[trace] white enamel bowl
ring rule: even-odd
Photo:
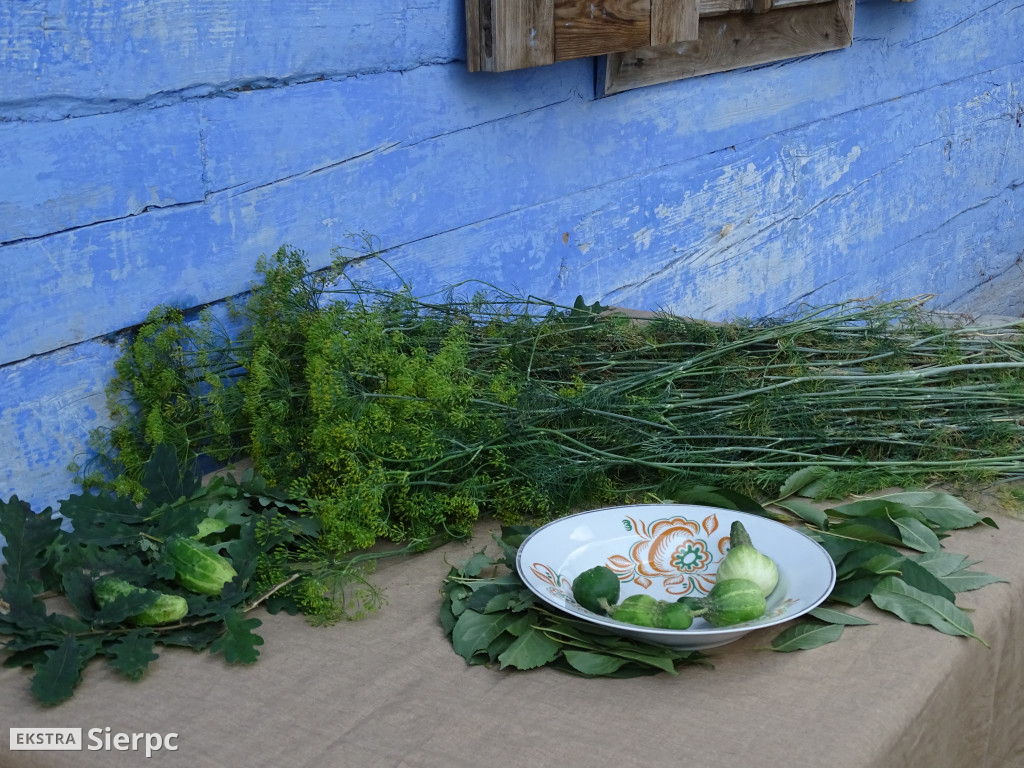
[[[830,594],[837,578],[833,560],[817,542],[793,527],[756,515],[704,506],[675,504],[626,505],[584,512],[558,519],[534,531],[520,546],[517,557],[517,572],[530,590],[553,607],[621,635],[680,649],[704,649],[728,644],[755,630],[775,626],[804,615],[822,603]],[[768,598],[766,614],[756,620],[724,628],[715,628],[698,616],[688,630],[670,630],[641,627],[617,621],[579,606],[572,597],[572,580],[582,572],[597,565],[607,565],[620,579],[620,601],[631,594],[646,593],[658,599],[673,601],[683,596],[703,597],[714,585],[717,570],[728,548],[730,528],[734,520],[741,520],[756,548],[776,562],[780,581]]]

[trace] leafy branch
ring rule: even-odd
[[[184,647],[221,654],[231,665],[256,662],[263,639],[256,633],[261,621],[245,615],[273,600],[273,610],[302,611],[303,595],[316,590],[331,567],[318,559],[316,580],[302,567],[309,541],[315,541],[316,523],[301,515],[302,502],[271,488],[250,471],[239,477],[217,477],[203,487],[194,471],[182,470],[174,447],[161,443],[145,464],[140,483],[146,492],[140,503],[115,492],[87,493],[63,501],[58,514],[49,509],[37,514],[16,496],[0,505],[0,533],[6,540],[0,601],[0,627],[5,665],[32,668],[31,690],[43,705],[53,705],[70,698],[90,661],[99,656],[126,678],[137,681],[157,658],[156,645]],[[164,559],[162,544],[172,536],[190,537],[223,554],[238,575],[215,596],[190,591],[176,580],[175,568]],[[140,626],[134,619],[153,604],[159,594],[180,596],[187,604],[187,614],[178,620]],[[101,605],[95,587],[101,577],[116,576],[136,589]],[[51,611],[46,604],[56,596],[62,603]],[[348,573],[340,566],[339,580]]]

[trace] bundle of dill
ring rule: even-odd
[[[1024,339],[1019,322],[978,327],[926,311],[926,300],[848,303],[808,309],[789,317],[717,323],[659,314],[643,320],[580,300],[571,308],[466,282],[440,297],[415,298],[409,285],[394,290],[348,281],[343,259],[327,272],[310,273],[301,252],[285,248],[259,265],[263,280],[239,309],[240,334],[217,333],[213,322],[189,323],[175,312],[160,308],[125,346],[110,392],[116,427],[106,438],[107,454],[119,461],[122,481],[160,442],[174,442],[181,455],[249,456],[267,479],[310,499],[321,521],[324,545],[343,551],[369,546],[380,539],[409,540],[443,531],[463,534],[482,513],[507,521],[564,514],[587,505],[646,497],[673,498],[673,489],[703,483],[763,496],[798,468],[814,465],[833,469],[825,495],[936,480],[1015,478],[1024,474]]]

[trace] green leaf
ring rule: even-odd
[[[950,601],[932,594],[918,590],[896,577],[889,576],[882,580],[871,593],[871,601],[880,609],[893,613],[905,621],[912,623],[929,625],[946,634],[971,637],[977,639],[987,646],[985,642],[975,634],[973,624],[968,616]]]
[[[873,623],[866,619],[852,615],[846,612],[824,606],[820,606],[809,612],[809,615],[815,618],[828,623],[833,624],[853,626],[872,625]]]
[[[903,517],[913,517],[921,520],[925,519],[924,513],[911,506],[906,505],[887,497],[872,497],[842,504],[831,508],[830,513],[846,518],[886,518],[891,519]]]
[[[809,502],[795,498],[776,502],[778,506],[783,508],[797,516],[803,520],[820,529],[827,530],[829,523],[828,515],[824,510]]]
[[[685,653],[672,652],[666,653],[658,652],[651,646],[651,652],[644,651],[642,643],[622,643],[621,647],[610,649],[608,652],[625,659],[666,672],[673,675],[677,675],[675,661],[686,657]]]
[[[882,579],[882,576],[877,575],[847,580],[838,582],[829,596],[831,600],[855,607],[864,602]]]
[[[671,493],[672,501],[678,503],[695,504],[711,506],[756,514],[764,515],[765,511],[763,506],[755,500],[741,493],[729,489],[700,485],[684,486],[672,488]]]
[[[902,545],[898,527],[890,520],[886,518],[862,518],[853,521],[841,523],[832,526],[830,532],[838,536],[843,536],[862,541],[874,542],[895,545]]]
[[[920,565],[937,577],[941,577],[949,575],[968,567],[975,563],[966,556],[942,551],[937,551],[911,555],[907,557]]]
[[[156,445],[151,456],[144,466],[141,481],[147,492],[147,501],[155,505],[170,504],[182,498],[190,498],[201,485],[196,472],[182,471],[176,448],[167,442]]]
[[[475,590],[465,606],[469,609],[482,613],[489,613],[502,609],[507,606],[507,595],[515,596],[524,588],[517,578],[513,583],[502,583],[494,582],[486,584]],[[506,603],[496,602],[493,607],[489,607],[493,599],[502,596],[506,596]]]
[[[166,540],[174,536],[191,537],[197,532],[200,524],[207,516],[207,510],[203,505],[188,503],[173,505],[169,503],[165,503],[154,509],[151,513],[156,522],[153,533],[159,540]]]
[[[771,642],[770,647],[774,651],[787,652],[812,649],[837,641],[844,631],[844,624],[824,624],[817,622],[806,621],[797,623],[775,636]]]
[[[563,656],[573,669],[587,676],[600,676],[609,675],[620,669],[628,661],[623,658],[595,652],[567,649],[563,651]]]
[[[883,499],[890,500],[914,509],[924,516],[926,520],[944,530],[949,530],[971,527],[983,522],[982,517],[960,500],[950,495],[938,492],[922,491],[918,492],[900,492],[877,497]]]
[[[230,526],[226,521],[210,517],[205,517],[199,521],[197,531],[193,534],[192,538],[200,541],[216,534],[224,532]]]
[[[938,579],[954,593],[976,590],[993,583],[1008,583],[1006,580],[984,572],[963,570]]]
[[[864,542],[858,542],[858,546],[850,550],[837,568],[837,577],[843,579],[855,574],[864,575],[898,571],[899,565],[905,560],[905,556],[898,550],[888,545]]]
[[[443,588],[443,593],[447,598],[445,604],[449,605],[452,613],[456,618],[465,611],[468,600],[473,593],[471,589],[466,585],[453,580],[451,576],[446,581]]]
[[[527,589],[522,589],[516,592],[506,592],[495,596],[487,603],[482,612],[487,613],[492,613],[497,611],[506,610],[516,613],[521,613],[534,605],[536,601],[532,592]]]
[[[7,540],[2,550],[4,561],[2,571],[5,577],[5,588],[7,583],[22,583],[28,581],[47,561],[45,553],[60,535],[61,519],[55,516],[49,508],[43,512],[35,514],[27,503],[14,496],[8,501],[0,504],[0,536]]]
[[[4,658],[2,666],[6,668],[31,667],[44,663],[46,652],[54,647],[54,641],[50,638],[37,638],[34,643],[24,643],[25,647],[12,647],[12,642],[4,646]]]
[[[264,644],[264,639],[253,631],[263,623],[257,618],[246,619],[245,614],[240,611],[232,611],[224,616],[224,634],[214,640],[210,647],[210,653],[222,652],[228,664],[250,664],[257,661],[259,654],[257,647]]]
[[[495,565],[495,560],[483,551],[476,553],[463,564],[459,570],[465,577],[476,577],[487,568]]]
[[[478,652],[486,650],[490,645],[517,617],[506,613],[483,614],[470,610],[466,610],[460,615],[452,633],[452,643],[456,653],[468,659]]]
[[[158,639],[159,643],[166,646],[185,647],[197,651],[207,648],[221,636],[222,626],[220,622],[215,620],[205,621],[205,622],[171,630],[161,630]]]
[[[227,525],[243,525],[252,514],[248,498],[239,499],[224,499],[208,506],[208,518],[211,522],[215,521]]]
[[[72,521],[73,531],[71,538],[74,542],[104,546],[118,545],[139,540],[140,535],[138,526],[145,522],[146,513],[129,498],[108,494],[83,494],[71,496],[61,503],[60,513]]]
[[[816,539],[826,551],[836,564],[837,568],[841,566],[844,560],[850,553],[860,549],[863,545],[862,541],[834,535],[831,532],[821,531],[816,534]]]
[[[35,599],[32,585],[24,582],[8,582],[3,585],[3,590],[0,594],[8,604],[8,613],[3,617],[7,625],[29,631],[45,629],[48,625],[49,619],[46,608],[43,602]]]
[[[784,499],[792,495],[799,493],[812,483],[820,480],[834,471],[830,468],[825,466],[809,466],[800,469],[791,474],[783,484],[779,491],[779,500]]]
[[[504,652],[497,656],[501,668],[511,667],[523,670],[536,668],[552,662],[560,650],[560,645],[536,626],[532,626],[526,630],[520,633]]]
[[[151,632],[140,630],[125,635],[107,648],[108,664],[114,669],[127,678],[134,681],[140,680],[149,664],[158,659],[158,654],[154,653],[155,637]]]
[[[536,526],[524,525],[503,525],[500,530],[500,540],[504,542],[514,549],[518,548],[526,538],[536,530]]]
[[[77,614],[87,620],[91,621],[95,615],[97,610],[93,596],[93,585],[95,580],[81,569],[77,568],[70,568],[63,571],[61,585],[65,597]]]
[[[901,540],[907,547],[924,552],[937,551],[942,547],[936,533],[922,522],[912,517],[897,517],[892,522],[899,528]]]
[[[585,678],[605,677],[612,679],[630,679],[640,677],[648,677],[661,673],[657,668],[626,661],[622,666],[611,672],[599,675],[583,673],[568,663],[563,653],[551,663],[551,667],[560,671]]]
[[[439,620],[446,636],[450,637],[455,625],[457,621],[457,617],[452,610],[452,605],[450,600],[443,600],[439,609]]]
[[[81,672],[89,657],[86,646],[74,637],[67,635],[58,647],[46,653],[43,662],[35,665],[35,670],[31,683],[31,691],[43,706],[53,706],[71,698],[81,679]]]
[[[503,551],[503,563],[514,570],[518,548],[535,529],[531,526],[502,526],[500,533],[493,533],[492,537]]]
[[[905,558],[901,564],[899,578],[908,585],[923,592],[929,593],[945,599],[951,602],[955,602],[955,593],[941,580],[909,558]]]

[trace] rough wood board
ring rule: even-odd
[[[589,0],[556,0],[554,21],[555,37],[555,58],[560,61],[576,58],[600,55],[613,51],[622,51],[651,44],[651,0],[604,0],[600,3]]]
[[[681,41],[697,39],[700,10],[699,0],[653,0],[651,12],[651,45],[656,46]]]
[[[505,71],[555,63],[555,44],[552,23],[555,0],[478,0],[480,4],[479,11],[479,41],[470,47],[479,46],[480,68],[489,71]]]
[[[466,49],[467,67],[470,72],[480,71],[482,66],[481,57],[481,42],[480,0],[465,0],[466,26]]]
[[[836,2],[780,8],[761,14],[731,14],[700,19],[698,40],[609,54],[602,64],[605,96],[634,88],[839,49],[851,45],[854,0],[834,0]]]

